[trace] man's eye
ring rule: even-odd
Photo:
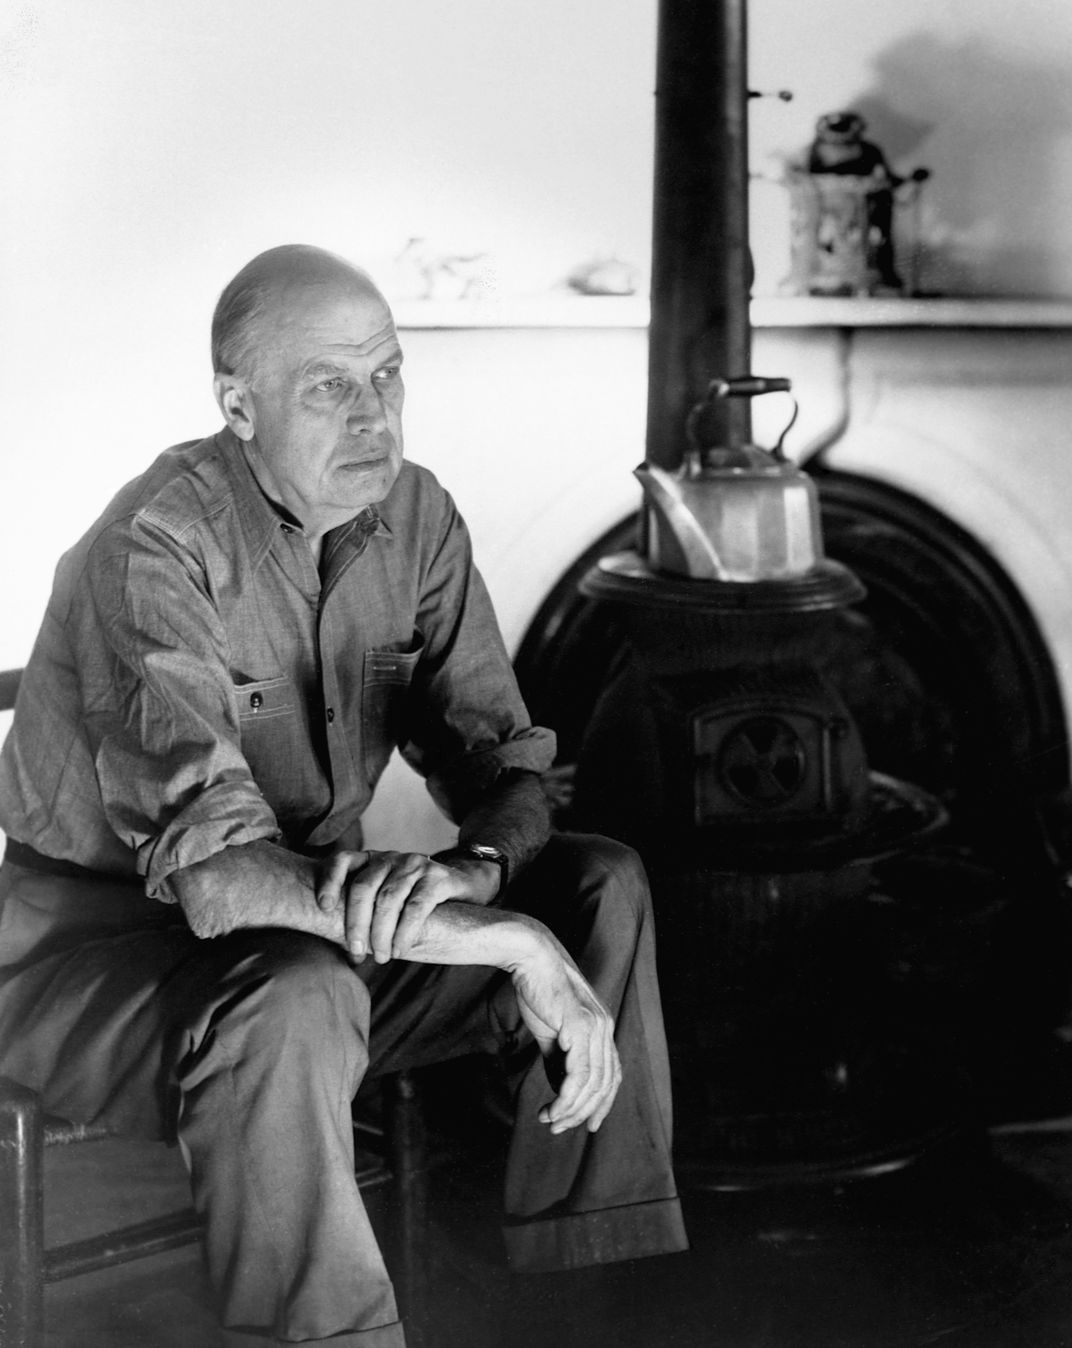
[[[319,382],[316,386],[317,391],[328,392],[333,392],[342,387],[342,380],[336,376]]]
[[[373,378],[378,382],[389,382],[397,378],[400,372],[400,366],[390,366],[382,367],[374,372]]]

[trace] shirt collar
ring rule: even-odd
[[[342,558],[344,553],[359,555],[373,536],[390,537],[391,531],[375,505],[369,505],[351,520],[331,531],[325,537],[324,561],[331,565],[336,557]]]
[[[300,529],[299,523],[267,497],[256,480],[247,460],[242,443],[229,427],[225,427],[215,436],[225,471],[232,486],[240,523],[247,542],[253,567],[257,568],[267,555],[282,528]],[[334,549],[345,546],[360,552],[372,536],[391,536],[391,531],[374,504],[365,507],[352,519],[330,533],[330,546]]]

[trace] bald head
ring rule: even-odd
[[[213,315],[211,336],[213,368],[216,373],[252,376],[264,332],[273,325],[274,318],[285,310],[288,297],[299,291],[328,287],[368,294],[383,299],[368,274],[333,253],[307,245],[289,244],[268,250],[256,256],[239,271],[221,293]]]

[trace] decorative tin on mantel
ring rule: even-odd
[[[791,213],[791,271],[785,288],[793,293],[833,296],[914,294],[915,277],[906,284],[894,262],[894,205],[915,203],[931,171],[918,167],[906,178],[893,174],[880,147],[863,137],[867,125],[857,112],[843,111],[820,116],[805,164],[790,165],[787,172]]]

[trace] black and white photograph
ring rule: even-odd
[[[1072,8],[1057,0],[395,0],[0,0],[0,1348],[1072,1348]]]

